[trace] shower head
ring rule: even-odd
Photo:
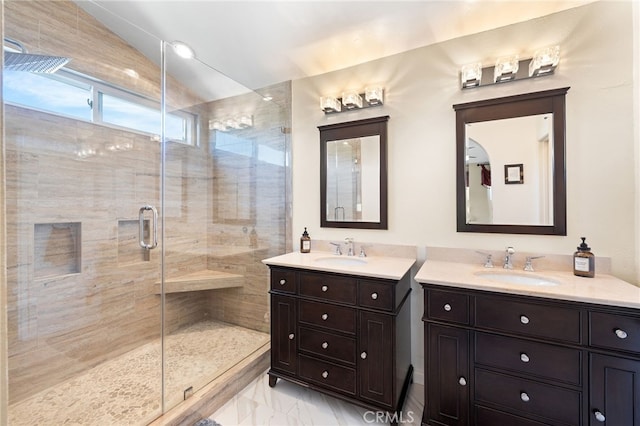
[[[54,56],[33,54],[29,54],[22,44],[15,40],[5,37],[4,41],[18,47],[19,51],[3,46],[4,54],[4,69],[8,70],[32,72],[33,73],[54,73],[69,62],[70,58]]]

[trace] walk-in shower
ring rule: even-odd
[[[7,65],[3,70],[5,203],[7,276],[8,360],[8,423],[12,425],[31,424],[144,425],[176,407],[246,357],[268,348],[268,270],[259,260],[285,252],[287,237],[288,147],[287,134],[290,91],[288,83],[267,88],[274,101],[267,101],[250,89],[222,99],[198,92],[176,77],[185,63],[163,42],[131,25],[130,31],[151,39],[158,47],[156,54],[142,53],[80,7],[81,1],[3,1],[4,39],[20,40],[15,54],[72,58],[54,73],[21,72]],[[191,62],[211,82],[223,78],[205,63]],[[246,116],[241,126],[217,130],[213,123]]]

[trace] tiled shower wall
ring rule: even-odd
[[[160,296],[156,293],[161,274],[160,249],[146,252],[137,247],[137,217],[139,207],[148,204],[160,206],[160,144],[147,136],[13,106],[5,106],[5,122],[8,284],[9,366],[9,402],[15,402],[126,351],[160,336]],[[284,161],[275,163],[216,149],[217,132],[208,132],[207,120],[230,104],[246,104],[257,95],[206,103],[170,78],[167,95],[169,106],[199,113],[202,119],[201,142],[197,147],[168,143],[165,179],[165,277],[170,278],[205,269],[237,272],[245,276],[243,288],[166,294],[165,323],[169,332],[209,316],[266,332],[268,270],[258,260],[284,251],[287,214],[285,207],[287,166]],[[160,72],[157,67],[71,2],[39,2],[5,1],[5,35],[21,40],[31,52],[73,57],[68,67],[159,100]],[[251,106],[255,122],[254,128],[235,135],[238,140],[249,140],[257,154],[259,145],[286,154],[288,147],[286,132],[289,114],[288,108],[254,102]],[[284,84],[270,89],[280,91],[286,105],[290,102],[290,85]],[[252,176],[244,188],[256,188],[238,198],[238,181]],[[133,68],[140,75],[136,80],[118,70]],[[97,153],[92,156],[77,155],[88,147]],[[120,150],[110,149],[115,143],[129,148]],[[224,206],[233,201],[235,209],[226,211]]]

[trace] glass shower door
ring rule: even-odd
[[[163,193],[164,269],[165,408],[172,408],[255,352],[265,348],[269,341],[268,318],[268,270],[260,260],[285,250],[287,153],[286,134],[281,130],[287,126],[286,111],[275,103],[233,81],[197,59],[183,59],[175,53],[171,44],[167,42],[165,52],[166,88],[165,92],[166,114]],[[270,88],[271,94],[287,100],[289,84]]]
[[[145,424],[162,414],[161,275],[161,247],[154,248],[156,238],[162,240],[160,223],[155,218],[154,209],[161,210],[161,101],[160,41],[154,58],[146,57],[90,15],[74,1],[32,2],[4,0],[4,39],[17,40],[24,49],[4,45],[16,55],[37,54],[71,59],[52,75],[9,67],[3,70],[4,144],[6,154],[7,254],[9,424]]]

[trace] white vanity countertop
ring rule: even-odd
[[[338,256],[328,252],[315,251],[310,253],[305,253],[293,252],[278,256],[262,260],[264,264],[272,266],[278,266],[355,275],[387,279],[400,280],[410,269],[416,262],[416,258],[373,256],[361,258],[357,256],[348,256],[344,255]],[[351,259],[358,263],[357,259],[361,260],[367,263],[341,264],[330,265],[317,259],[337,258],[339,262],[343,260],[347,262]]]
[[[594,278],[579,277],[574,275],[572,271],[544,271],[526,272],[514,269],[510,271],[497,267],[492,269],[483,267],[482,265],[434,260],[426,260],[414,278],[417,282],[471,289],[574,301],[640,309],[640,288],[620,279],[610,275],[596,273]],[[507,283],[491,280],[474,274],[487,272],[508,273],[537,276],[550,279],[560,283],[554,286],[541,286]]]

